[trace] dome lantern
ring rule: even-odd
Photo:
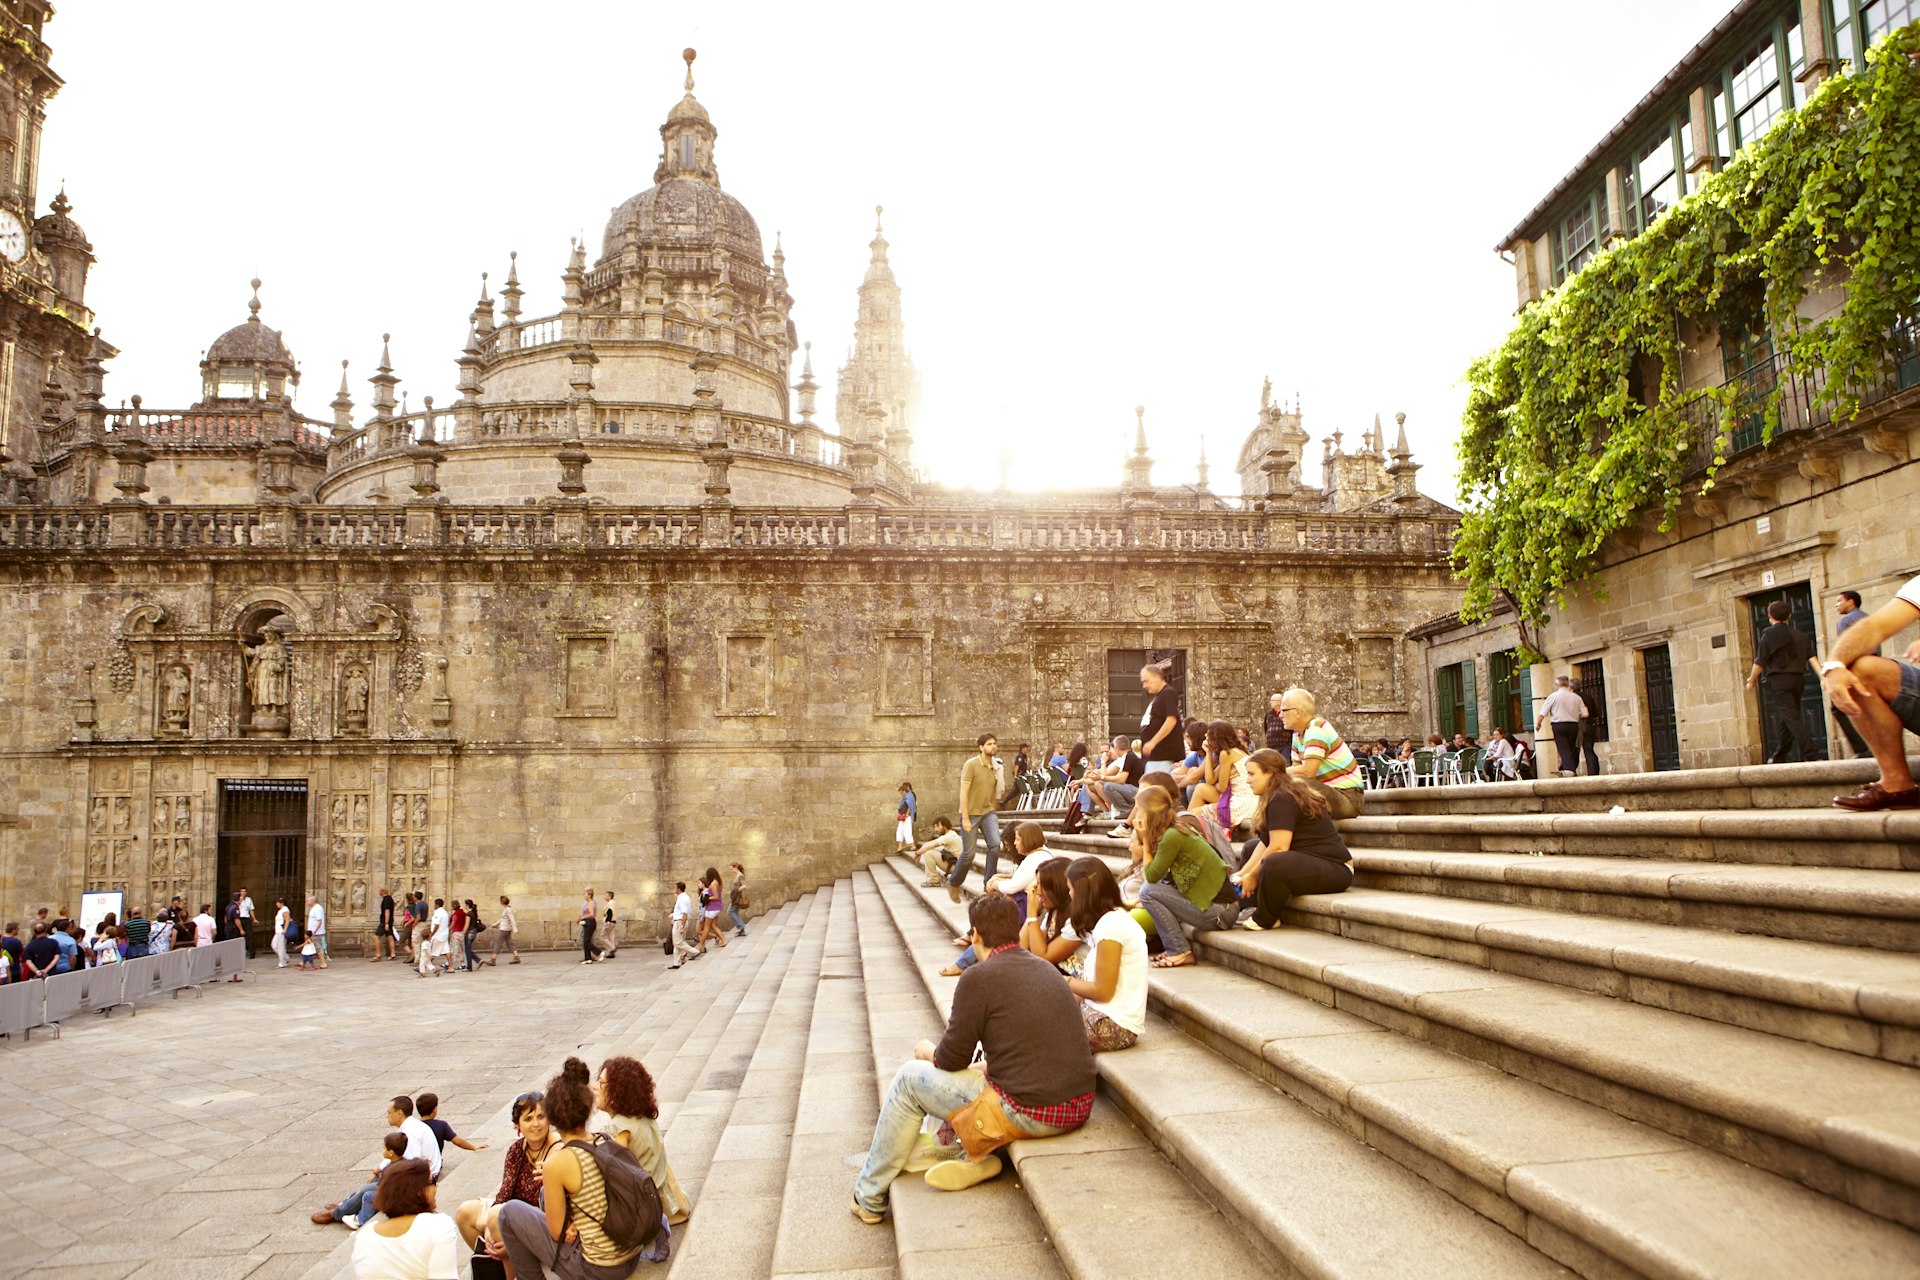
[[[249,303],[250,318],[223,333],[209,346],[202,361],[203,401],[276,399],[286,395],[289,382],[297,380],[294,361],[281,333],[261,323],[260,278],[251,280],[253,295]]]

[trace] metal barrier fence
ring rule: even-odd
[[[132,1009],[142,1001],[185,990],[197,990],[206,983],[220,981],[246,970],[245,941],[236,937],[205,947],[187,948],[0,986],[0,1034],[30,1039],[33,1030],[51,1027],[58,1036],[61,1023],[76,1014],[94,1012],[106,1015],[120,1006]]]

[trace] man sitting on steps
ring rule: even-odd
[[[959,859],[963,843],[960,834],[954,830],[950,820],[942,815],[934,819],[934,838],[923,844],[907,856],[920,864],[926,873],[925,886],[936,887],[946,884],[946,878]]]
[[[971,943],[983,959],[962,975],[955,986],[950,1021],[939,1043],[921,1041],[893,1079],[853,1194],[852,1212],[865,1223],[880,1224],[888,1211],[887,1190],[900,1173],[924,1171],[928,1184],[940,1190],[961,1190],[996,1176],[1003,1166],[994,1149],[1018,1138],[1056,1136],[1082,1127],[1092,1110],[1095,1073],[1077,1000],[1052,964],[1017,945],[1022,915],[1011,898],[994,892],[973,900],[969,909]],[[948,1119],[937,1139],[926,1140],[920,1132],[927,1116]],[[976,1048],[984,1051],[985,1061],[974,1064]]]
[[[1908,646],[1902,661],[1876,655],[1877,647],[1920,618],[1920,576],[1906,582],[1893,600],[1843,632],[1834,645],[1831,658],[1819,667],[1821,679],[1832,704],[1850,717],[1871,750],[1882,776],[1855,794],[1834,798],[1835,807],[1862,812],[1896,809],[1920,809],[1920,794],[1906,759],[1903,731],[1920,732],[1920,641]]]

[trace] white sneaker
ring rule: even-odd
[[[350,1214],[342,1217],[341,1222],[350,1230],[358,1230],[362,1224],[358,1216]]]
[[[925,1173],[925,1180],[928,1185],[943,1191],[958,1191],[966,1189],[997,1176],[1002,1171],[1002,1163],[998,1154],[989,1154],[979,1161],[947,1160],[935,1165]]]

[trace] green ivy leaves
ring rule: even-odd
[[[1710,490],[1737,424],[1756,412],[1764,414],[1763,439],[1769,441],[1780,419],[1781,382],[1758,401],[1729,386],[1681,391],[1684,356],[1719,333],[1770,331],[1776,349],[1817,388],[1815,404],[1839,419],[1851,417],[1888,366],[1896,326],[1920,307],[1920,23],[1892,33],[1869,53],[1865,71],[1827,79],[1815,94],[1638,236],[1595,258],[1555,292],[1523,312],[1503,345],[1471,364],[1459,452],[1464,515],[1453,557],[1467,584],[1462,617],[1482,618],[1503,591],[1528,622],[1542,621],[1570,588],[1590,582],[1604,541],[1652,510],[1668,528],[1684,496]],[[1803,314],[1844,283],[1844,302],[1817,320]],[[1699,446],[1708,446],[1706,470],[1689,480]]]

